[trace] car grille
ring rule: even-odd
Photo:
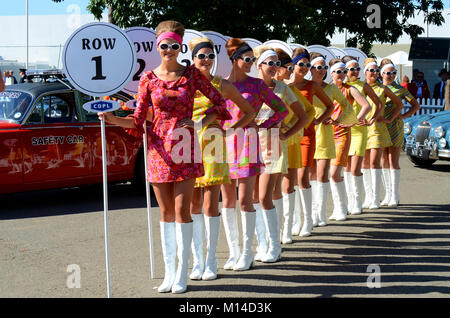
[[[429,137],[430,129],[431,131],[431,126],[429,123],[425,122],[419,124],[417,129],[416,130],[416,142],[423,143]]]

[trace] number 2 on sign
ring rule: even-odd
[[[93,61],[95,61],[96,67],[96,74],[93,78],[92,76],[92,80],[102,80],[106,79],[106,76],[102,75],[102,56],[97,56],[90,59]]]

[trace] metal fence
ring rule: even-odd
[[[421,107],[420,110],[413,115],[414,116],[425,114],[430,114],[442,111],[443,110],[445,106],[445,102],[443,100],[442,102],[438,99],[418,99],[418,101]],[[406,113],[410,108],[411,110],[411,105],[405,100],[403,100],[404,107],[402,110],[402,114]]]

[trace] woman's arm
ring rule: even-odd
[[[391,118],[386,120],[385,122],[388,123],[390,123],[394,121],[400,114],[403,108],[403,104],[401,99],[386,86],[385,87],[384,91],[386,96],[390,98],[396,106],[396,107],[393,112]]]
[[[375,111],[372,117],[368,120],[370,125],[374,123],[377,120],[379,115],[383,108],[383,104],[369,84],[365,83],[364,88],[363,88],[366,95],[367,96],[372,100],[376,107]]]
[[[405,89],[403,92],[402,97],[407,100],[410,104],[411,105],[411,109],[404,114],[399,116],[399,117],[403,119],[411,117],[414,114],[418,111],[421,107],[417,100],[414,97],[409,91]]]
[[[324,121],[328,122],[331,118],[330,118],[332,113],[334,109],[334,105],[333,102],[321,87],[317,84],[313,82],[313,87],[314,93],[321,101],[325,106],[326,108],[325,112],[318,118],[316,119],[316,123],[323,123]]]
[[[272,128],[283,120],[289,113],[286,106],[280,98],[274,94],[272,90],[261,80],[261,84],[259,92],[261,100],[275,112],[271,117],[258,126],[261,128]]]
[[[365,118],[367,114],[371,111],[372,108],[369,103],[364,96],[360,93],[358,89],[354,87],[351,87],[350,91],[353,97],[358,104],[362,107],[359,113],[357,114],[357,118],[359,122],[365,122]]]
[[[242,96],[237,88],[230,82],[226,80],[222,80],[222,94],[225,98],[230,100],[234,102],[244,114],[238,121],[231,126],[231,128],[241,128],[245,127],[251,123],[255,119],[256,114],[253,108]]]
[[[284,133],[283,134],[283,139],[287,139],[292,136],[307,125],[309,122],[309,118],[303,107],[301,105],[299,101],[297,101],[291,104],[290,103],[290,108],[294,114],[298,119],[294,125]]]

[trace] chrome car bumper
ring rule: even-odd
[[[432,159],[446,158],[450,158],[450,150],[446,149],[438,149],[438,145],[433,137],[429,139],[425,139],[423,143],[419,142],[415,140],[414,136],[408,136],[405,141],[405,150],[406,154],[410,156],[414,156],[425,160]]]

